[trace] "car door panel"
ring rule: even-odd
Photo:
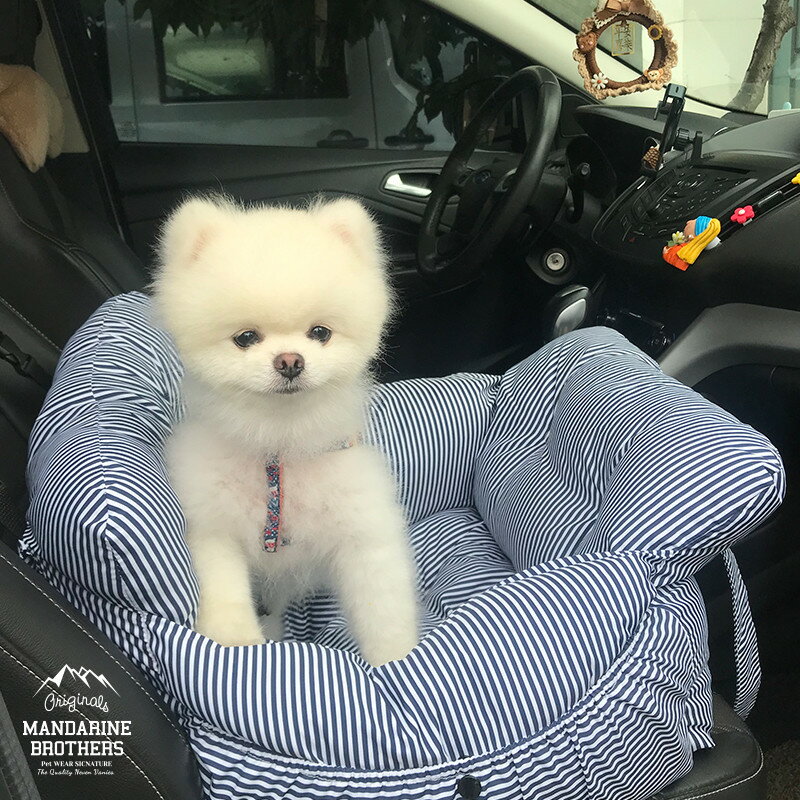
[[[204,145],[147,144],[122,144],[113,160],[134,250],[147,264],[151,261],[158,226],[165,216],[187,193],[225,192],[244,202],[301,202],[317,194],[345,194],[359,197],[379,214],[418,225],[425,208],[426,197],[402,194],[385,187],[388,178],[395,176],[437,176],[448,155],[440,153],[425,154],[409,160],[409,153],[386,151],[318,150],[306,148],[247,147]],[[415,252],[415,241],[413,247],[391,248],[394,255],[404,262]],[[497,154],[477,153],[473,163],[478,166],[490,164]],[[452,209],[443,222],[449,225]],[[408,230],[408,225],[401,225],[399,230]]]
[[[204,192],[223,191],[245,202],[288,202],[322,193],[340,193],[360,197],[377,211],[411,223],[418,223],[424,210],[424,199],[401,196],[382,188],[387,177],[398,172],[421,169],[437,173],[446,159],[446,154],[430,154],[411,160],[408,153],[389,151],[173,144],[123,144],[113,159],[134,249],[147,261],[151,260],[157,225],[187,192]]]

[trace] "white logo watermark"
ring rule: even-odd
[[[124,755],[124,738],[131,735],[130,720],[96,719],[99,714],[109,714],[109,700],[120,694],[105,676],[83,666],[77,668],[65,663],[53,676],[45,678],[33,696],[41,695],[43,699],[43,710],[56,713],[57,719],[23,721],[23,738],[29,739],[30,757],[67,759],[55,761],[42,761],[37,771],[38,775],[60,775],[71,776],[94,775],[113,775],[113,760],[90,760],[94,758],[108,758]]]
[[[46,678],[34,694],[35,697],[47,686],[51,687],[51,691],[45,697],[44,706],[46,710],[50,711],[58,707],[66,707],[73,713],[78,706],[95,707],[104,713],[108,713],[108,707],[103,694],[93,694],[89,695],[81,693],[67,695],[52,690],[53,686],[58,690],[62,690],[62,684],[69,685],[70,681],[65,679],[71,679],[72,685],[83,685],[91,692],[94,683],[104,689],[109,689],[115,694],[119,694],[104,676],[84,667],[75,669],[66,663],[54,676]]]

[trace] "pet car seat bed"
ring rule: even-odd
[[[198,590],[184,538],[182,512],[168,482],[162,455],[164,441],[180,414],[180,365],[170,339],[151,323],[149,299],[137,293],[112,298],[75,334],[65,351],[32,438],[29,471],[31,506],[21,553],[135,661],[174,708],[192,741],[208,798],[322,798],[432,800],[481,795],[492,800],[648,797],[690,769],[693,750],[711,746],[711,696],[704,608],[693,574],[722,553],[734,588],[738,674],[737,712],[748,713],[760,680],[746,595],[730,548],[778,506],[785,485],[776,450],[759,434],[659,371],[655,364],[614,331],[594,328],[559,338],[501,377],[466,375],[400,382],[375,389],[368,437],[389,457],[408,516],[424,613],[422,642],[405,659],[372,669],[361,659],[333,598],[317,597],[295,604],[286,614],[286,641],[226,649],[192,630]]]

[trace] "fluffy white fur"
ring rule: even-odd
[[[223,199],[195,198],[186,202],[168,219],[162,234],[159,268],[152,288],[159,320],[173,336],[188,373],[183,386],[188,413],[167,444],[168,468],[187,520],[187,540],[201,589],[196,629],[224,645],[247,645],[281,637],[280,616],[289,601],[327,587],[336,593],[365,659],[375,666],[404,656],[417,644],[417,608],[414,571],[404,519],[387,466],[378,452],[360,443],[348,449],[337,449],[341,442],[357,438],[363,426],[370,363],[378,351],[391,304],[377,228],[360,204],[344,199],[302,210],[268,207],[243,208]],[[265,462],[275,456],[283,463],[282,533],[292,541],[271,554],[263,551],[262,534],[267,509]],[[290,381],[276,370],[273,360],[282,353],[299,353],[306,363],[302,373]],[[242,350],[232,338],[244,330],[258,331],[262,341]],[[326,344],[310,339],[307,332],[321,324],[334,332]],[[270,614],[257,616],[257,600],[262,598]]]

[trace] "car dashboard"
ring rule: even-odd
[[[597,321],[623,329],[653,356],[660,357],[714,309],[718,319],[724,306],[733,315],[747,312],[741,306],[760,307],[762,324],[776,310],[800,311],[800,176],[800,114],[786,114],[719,133],[706,142],[701,157],[690,151],[670,157],[653,178],[637,177],[600,216],[591,233],[592,250],[608,279],[609,290]],[[706,251],[683,272],[662,259],[662,252],[674,232],[682,230],[687,221],[702,215],[717,218],[721,221],[720,246]],[[752,206],[752,219],[738,221],[733,218],[737,209]],[[786,315],[774,315],[782,332],[786,333]],[[599,142],[609,160],[615,155]],[[613,118],[614,109],[603,109]],[[795,318],[800,333],[800,314]],[[800,355],[790,365],[800,364]]]

